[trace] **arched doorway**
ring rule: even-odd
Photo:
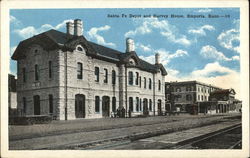
[[[143,100],[143,113],[144,115],[148,115],[148,101],[145,97]]]
[[[75,94],[75,117],[78,118],[85,118],[85,96],[81,94],[77,94],[76,96]]]
[[[39,95],[35,95],[33,98],[34,104],[34,115],[40,115],[40,96]]]
[[[110,98],[107,96],[103,96],[102,99],[102,116],[105,117],[109,117],[110,115]]]
[[[157,105],[158,109],[158,115],[161,115],[162,113],[161,102],[160,98],[157,103],[158,107]]]

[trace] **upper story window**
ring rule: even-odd
[[[39,69],[37,63],[35,66],[35,80],[38,81],[39,79]]]
[[[128,75],[129,81],[129,85],[133,85],[133,72],[131,71],[130,70]]]
[[[84,50],[84,49],[81,45],[77,45],[76,48],[77,51],[83,52]]]
[[[146,77],[144,77],[144,88],[146,88]]]
[[[180,88],[176,88],[176,92],[181,92],[181,89]]]
[[[22,70],[23,78],[23,82],[26,82],[26,69],[24,67]]]
[[[191,101],[192,99],[192,97],[189,93],[187,96],[186,94],[186,99],[187,101]]]
[[[139,83],[139,74],[140,73],[136,72],[136,83],[134,84],[138,85]]]
[[[98,82],[99,82],[99,67],[95,67],[95,81]]]
[[[52,78],[52,61],[49,61],[49,78]]]
[[[198,95],[198,101],[200,101],[200,95]]]
[[[141,75],[139,78],[139,87],[141,87]]]
[[[187,86],[186,89],[186,91],[191,91],[191,87],[189,86]]]
[[[150,77],[149,80],[149,89],[152,89],[152,81]]]
[[[112,84],[116,84],[116,71],[114,70],[112,70]]]
[[[104,83],[108,83],[108,71],[105,67],[104,70]]]
[[[162,81],[158,80],[158,89],[160,92],[161,88],[161,82]]]
[[[82,79],[83,77],[83,70],[82,63],[78,62],[77,65],[77,79]]]

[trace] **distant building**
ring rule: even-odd
[[[16,85],[17,81],[14,75],[10,74],[8,74],[8,99],[9,115],[10,117],[13,116],[17,115],[17,98]]]
[[[34,115],[51,115],[56,119],[62,120],[82,118],[90,118],[113,117],[118,110],[127,116],[146,115],[157,115],[165,111],[165,93],[164,84],[167,73],[160,61],[159,54],[156,53],[156,57],[155,64],[151,64],[139,58],[135,50],[135,45],[133,40],[128,38],[126,41],[126,51],[122,52],[96,44],[86,39],[83,35],[83,25],[81,20],[77,19],[73,22],[67,22],[66,33],[55,30],[50,30],[42,33],[20,42],[12,57],[12,59],[17,61],[17,72],[18,76],[17,87],[17,104],[22,113],[27,116]]]
[[[218,113],[226,113],[237,112],[241,112],[242,104],[241,100],[235,99],[235,94],[237,93],[233,90],[235,89],[223,89],[221,90],[217,90],[213,92],[210,93],[209,101],[204,102],[200,104],[200,112],[203,113],[207,113],[211,114]]]
[[[197,113],[199,109],[198,108],[200,103],[209,100],[210,93],[216,90],[220,90],[222,88],[217,87],[207,84],[196,81],[186,81],[182,82],[167,82],[165,83],[166,101],[165,108],[169,111],[174,111],[192,113]]]
[[[212,85],[199,82],[195,81],[186,81],[184,82],[166,82],[165,85],[166,98],[165,105],[165,109],[168,111],[174,111],[194,114],[201,113],[205,113],[213,114],[217,113],[240,112],[241,110],[241,101],[235,99],[235,91],[232,89],[223,89]]]

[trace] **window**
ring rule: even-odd
[[[162,81],[158,80],[158,89],[160,92],[161,88],[161,82]]]
[[[52,78],[52,61],[49,61],[49,78]]]
[[[169,95],[168,93],[166,98],[168,102],[170,99],[170,94]]]
[[[116,74],[115,70],[112,70],[112,84],[116,84]]]
[[[23,113],[26,114],[26,99],[27,98],[23,97]]]
[[[187,86],[186,89],[186,91],[191,91],[191,87],[189,86]]]
[[[146,77],[144,77],[144,88],[146,88]]]
[[[139,83],[139,74],[140,73],[136,72],[136,85],[140,84]]]
[[[23,82],[26,82],[26,69],[24,67],[22,70],[23,78]]]
[[[139,109],[139,99],[140,98],[136,97],[136,110],[138,113]]]
[[[149,110],[152,111],[152,100],[150,98],[149,103]]]
[[[116,112],[116,97],[112,97],[112,112]]]
[[[82,79],[83,78],[83,74],[82,76],[83,73],[82,70],[83,72],[82,63],[78,62],[77,65],[77,79]]]
[[[200,101],[200,95],[198,95],[198,101]]]
[[[99,82],[99,67],[95,67],[95,78],[96,76],[95,81],[98,82]]]
[[[78,51],[83,51],[83,48],[79,46],[77,48]]]
[[[38,81],[39,79],[39,74],[38,65],[36,63],[35,68],[35,80]]]
[[[142,110],[142,102],[140,98],[139,109],[141,112]]]
[[[96,114],[98,112],[100,112],[100,97],[99,96],[95,96],[95,110]]]
[[[139,78],[139,87],[141,87],[141,75]]]
[[[203,101],[203,96],[201,96],[201,100]]]
[[[108,83],[108,71],[105,67],[104,70],[104,83]]]
[[[133,98],[131,97],[129,97],[129,109],[132,113],[133,109]]]
[[[187,101],[191,101],[192,99],[192,97],[189,93],[187,96],[186,94],[186,99]]]
[[[49,97],[49,113],[52,114],[53,112],[53,95],[50,94]]]
[[[181,92],[181,89],[180,88],[176,88],[176,92]]]
[[[133,72],[131,71],[129,71],[129,76],[128,74],[129,80],[129,85],[133,85]]]
[[[152,81],[150,77],[149,80],[149,89],[152,89]]]

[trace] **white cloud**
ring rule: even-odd
[[[55,26],[53,26],[49,24],[45,24],[38,28],[33,27],[35,26],[29,26],[21,29],[17,29],[13,31],[18,34],[21,37],[25,39],[33,36],[38,34],[49,30],[50,29],[55,29],[57,30],[65,26],[65,24],[69,21],[73,22],[73,20],[69,19],[71,20],[64,20],[64,21],[60,23]]]
[[[136,43],[136,48],[142,49],[144,52],[152,52],[153,50],[151,46],[152,45],[145,45],[141,43]]]
[[[10,16],[10,23],[16,25],[14,26],[18,26],[21,25],[21,21],[19,21],[16,17],[12,16]]]
[[[167,51],[164,49],[160,49],[153,51],[159,53],[160,57],[160,64],[161,62],[164,66],[168,66],[167,65],[172,59],[184,56],[187,56],[188,54],[188,52],[183,50],[179,49],[174,53],[171,53]],[[155,62],[155,55],[151,55],[146,57],[144,56],[138,56],[142,59],[152,64],[156,63]]]
[[[208,45],[205,46],[204,45],[200,51],[200,54],[205,58],[207,58],[219,60],[226,61],[239,60],[239,56],[234,56],[231,58],[226,57],[222,52],[218,51],[217,50],[215,47]]]
[[[235,42],[239,43],[240,41],[240,34],[239,30],[235,29],[230,29],[232,30],[228,30],[221,33],[217,38],[218,41],[221,46],[230,50],[232,50],[239,53],[239,48],[240,48],[238,44],[236,45],[233,44],[233,42]]]
[[[212,11],[212,9],[206,8],[204,9],[200,9],[196,12],[203,13],[207,13]]]
[[[166,20],[159,20],[156,18],[148,18],[150,19],[145,19],[141,21],[140,25],[134,30],[131,30],[125,33],[125,37],[132,37],[138,35],[142,35],[151,33],[153,30],[154,29],[159,31],[162,36],[166,37],[169,41],[187,46],[191,44],[190,39],[189,41],[185,35],[180,35],[178,32],[177,28],[173,25],[169,24],[170,23]]]
[[[236,93],[236,97],[240,99],[240,73],[229,68],[222,66],[217,62],[213,62],[215,63],[209,63],[202,69],[193,71],[190,76],[186,77],[187,80],[187,78],[189,79],[196,80],[219,87],[227,89],[232,88],[234,88],[237,94]],[[224,75],[211,76],[209,75],[213,73],[220,73]]]
[[[108,25],[103,26],[98,28],[96,27],[91,28],[87,33],[89,35],[90,39],[94,39],[96,40],[98,44],[109,46],[113,47],[117,46],[113,43],[109,42],[109,43],[105,41],[104,37],[103,37],[97,33],[101,31],[106,31],[110,29],[111,27]]]
[[[192,29],[188,30],[188,33],[193,34],[204,36],[206,35],[205,29],[206,30],[211,31],[216,29],[211,25],[204,25],[195,29]]]

